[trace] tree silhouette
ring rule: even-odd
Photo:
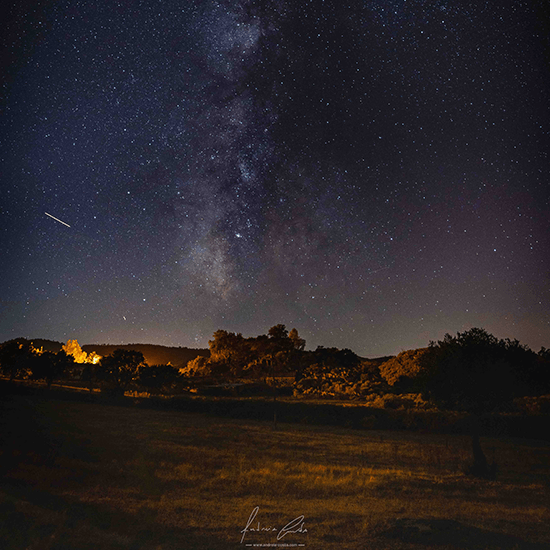
[[[94,390],[97,385],[99,381],[97,374],[100,368],[100,364],[87,363],[82,371],[81,376],[81,381],[85,382],[90,392]]]
[[[284,324],[278,324],[268,329],[268,335],[271,339],[280,340],[285,340],[289,337],[288,332]]]
[[[499,341],[482,328],[473,328],[466,332],[458,333],[456,337],[446,334],[442,341],[431,342],[428,350],[420,359],[424,369],[423,392],[425,397],[433,400],[443,408],[466,411],[470,414],[473,457],[473,462],[468,472],[481,477],[489,477],[494,474],[488,464],[479,441],[479,420],[481,415],[507,405],[516,394],[514,365],[506,353],[506,347],[503,341]]]
[[[245,339],[239,332],[238,334],[222,330],[217,330],[213,335],[213,340],[208,341],[211,355],[210,360],[213,373],[222,374],[229,372],[234,376],[239,376],[249,359],[249,348]]]
[[[302,351],[305,349],[306,341],[298,335],[298,332],[296,328],[293,328],[290,332],[288,336],[292,342],[294,349],[298,351]]]
[[[152,393],[166,393],[171,391],[180,378],[179,370],[171,365],[153,365],[151,366],[141,366],[139,369],[139,384],[150,391]]]
[[[60,350],[57,354],[48,351],[37,354],[32,358],[30,363],[32,374],[32,378],[44,380],[47,384],[49,390],[52,383],[62,377],[74,362],[72,356],[68,356],[64,350]]]
[[[32,345],[27,340],[21,339],[15,339],[3,343],[0,347],[0,370],[2,374],[12,380],[21,376],[26,377],[30,361],[33,355]]]
[[[143,354],[140,352],[130,350],[116,349],[113,353],[102,358],[96,371],[96,377],[109,389],[116,394],[124,394],[125,390],[135,381],[138,379],[139,369],[145,364]]]

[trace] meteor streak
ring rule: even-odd
[[[46,212],[45,213],[46,215],[52,218],[62,224],[68,227],[72,227],[71,226],[55,217],[52,215]]]

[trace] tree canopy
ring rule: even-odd
[[[140,352],[121,349],[116,349],[112,354],[102,357],[95,372],[97,379],[105,384],[112,391],[118,393],[123,393],[132,383],[138,379],[140,367],[145,365],[143,354]]]
[[[0,369],[3,375],[11,379],[23,376],[26,377],[29,365],[29,361],[34,352],[31,342],[21,338],[4,342],[0,347]]]
[[[30,363],[32,378],[36,379],[43,380],[47,383],[48,387],[56,380],[60,379],[66,371],[68,371],[74,361],[72,356],[68,355],[63,349],[57,353],[48,351],[35,354],[31,359]]]
[[[246,338],[240,333],[235,333],[220,329],[213,334],[213,338],[209,341],[210,355],[208,359],[200,358],[190,361],[184,371],[186,375],[212,376],[227,375],[236,377],[243,376],[256,376],[282,374],[288,371],[291,365],[296,359],[296,354],[302,352],[305,347],[305,340],[298,335],[298,331],[294,328],[289,333],[284,324],[279,324],[270,328],[267,334]]]
[[[404,351],[382,363],[379,368],[380,374],[385,381],[391,386],[406,391],[413,389],[417,384],[423,370],[422,358],[428,350],[427,348],[421,348]]]
[[[544,383],[544,367],[540,367],[536,354],[516,341],[499,340],[482,328],[473,328],[454,337],[447,333],[442,341],[431,342],[427,352],[421,357],[421,363],[424,370],[423,387],[425,395],[444,408],[465,410],[477,414],[488,412],[512,402],[513,398],[522,395],[538,383]]]

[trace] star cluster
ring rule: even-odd
[[[51,1],[4,6],[2,74],[2,240],[0,340],[22,336],[95,343],[139,342],[203,347],[218,328],[256,336],[279,322],[298,329],[311,349],[319,345],[349,348],[363,356],[385,355],[424,345],[446,333],[480,326],[500,337],[517,338],[537,350],[550,342],[549,177],[550,126],[548,10],[542,2],[365,1],[197,0],[185,1]],[[69,224],[69,228],[44,215],[45,211]]]

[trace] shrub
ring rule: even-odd
[[[382,395],[372,394],[366,396],[366,405],[370,407],[384,409],[409,410],[428,410],[433,409],[433,405],[422,398],[421,394],[397,394],[387,393]]]
[[[408,350],[403,352],[380,365],[380,375],[390,386],[399,387],[400,390],[410,390],[414,387],[417,380],[424,370],[421,360],[429,348],[419,348],[421,349]]]
[[[543,414],[550,414],[550,395],[545,395],[541,396],[533,397],[528,396],[514,399],[514,405],[518,412],[532,415]]]

